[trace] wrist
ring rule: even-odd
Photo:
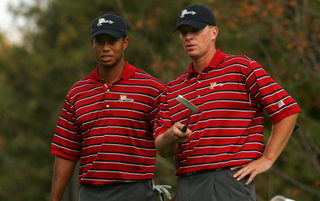
[[[173,127],[172,127],[168,129],[167,130],[163,135],[164,140],[165,138],[166,144],[171,145],[177,144],[176,143],[174,137],[173,131]]]
[[[264,163],[265,162],[267,166],[271,167],[275,161],[276,160],[272,157],[265,155],[264,154],[261,158],[263,161],[264,159]]]

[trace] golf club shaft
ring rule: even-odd
[[[181,131],[184,133],[185,133],[189,124],[189,120],[192,112],[190,109],[189,113],[186,123],[183,127]]]

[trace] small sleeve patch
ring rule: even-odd
[[[280,108],[284,106],[285,105],[283,101],[281,100],[277,102],[278,107]]]

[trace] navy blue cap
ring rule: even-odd
[[[215,18],[212,12],[206,7],[202,5],[193,4],[186,7],[180,10],[178,17],[177,26],[174,28],[173,33],[177,30],[180,25],[188,25],[201,30],[201,29],[205,28],[208,24],[216,26],[216,23]]]
[[[93,22],[92,24],[90,40],[94,37],[99,34],[108,34],[115,37],[116,38],[122,38],[124,35],[126,38],[127,34],[127,26],[124,20],[120,17],[116,15],[111,14],[107,14],[96,18]]]

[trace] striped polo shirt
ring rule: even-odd
[[[192,133],[187,142],[180,145],[180,151],[177,158],[177,163],[178,169],[176,174],[179,175],[197,171],[214,169],[245,164],[260,157],[263,152],[263,109],[265,109],[274,124],[287,116],[300,112],[299,107],[293,98],[274,81],[258,63],[245,56],[228,55],[218,50],[208,66],[200,73],[193,70],[192,62],[187,72],[168,83],[161,97],[161,102],[159,112],[155,124],[154,134],[155,138],[164,132],[174,124],[178,122],[185,124],[189,111],[186,107],[179,103],[176,98],[181,95],[199,108],[198,113],[191,115],[189,127]]]
[[[102,79],[98,75],[99,66],[90,74],[86,77],[75,83],[68,92],[53,138],[51,148],[51,153],[71,160],[80,160],[79,180],[81,184],[104,185],[148,179],[153,178],[155,166],[156,154],[153,135],[153,128],[155,119],[158,112],[158,108],[161,93],[165,87],[163,83],[126,62],[125,68],[121,76],[115,83],[110,86]]]

